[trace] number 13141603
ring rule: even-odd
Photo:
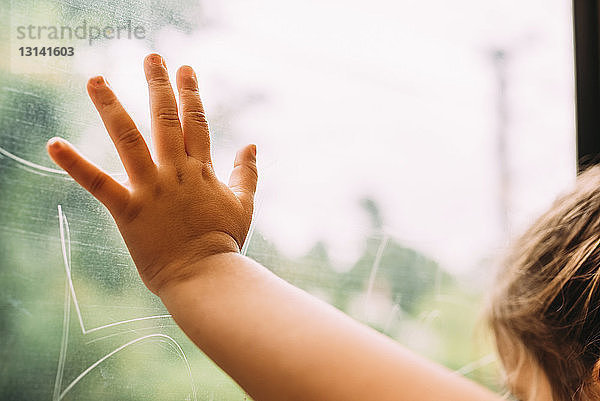
[[[25,57],[32,56],[44,56],[51,57],[70,56],[74,56],[74,47],[39,47],[20,47],[19,49],[20,55]]]

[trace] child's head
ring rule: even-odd
[[[599,369],[600,347],[600,167],[592,167],[579,176],[574,190],[558,199],[512,247],[504,262],[490,307],[489,320],[495,336],[500,357],[507,373],[509,387],[530,387],[526,392],[531,399],[540,385],[548,386],[554,401],[583,401],[600,399]]]

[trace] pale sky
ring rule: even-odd
[[[273,0],[206,2],[212,26],[189,35],[168,28],[158,33],[153,50],[163,54],[173,76],[178,65],[190,64],[197,70],[209,121],[223,105],[246,105],[221,129],[232,130],[236,143],[226,143],[214,150],[219,175],[226,179],[236,148],[251,142],[258,144],[261,175],[258,229],[292,257],[308,250],[318,239],[325,240],[339,266],[349,265],[358,257],[369,224],[358,203],[362,196],[372,197],[380,204],[388,232],[400,241],[421,250],[454,272],[468,270],[503,246],[498,207],[498,175],[495,149],[497,87],[490,54],[498,46],[508,50],[509,149],[511,174],[511,224],[518,232],[575,178],[573,60],[570,1],[547,0],[371,1],[305,1],[292,3]],[[76,72],[88,76],[104,73],[141,128],[148,128],[147,94],[140,61],[149,50],[146,42],[112,42],[81,52],[76,62]],[[82,137],[80,147],[93,158],[112,150],[99,122]],[[256,94],[258,100],[246,99],[247,94]]]

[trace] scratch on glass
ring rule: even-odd
[[[189,362],[180,345],[170,336],[160,333],[149,334],[130,341],[118,347],[95,362],[82,372],[61,391],[69,336],[70,306],[72,300],[78,319],[80,328],[83,335],[120,325],[144,320],[166,318],[171,318],[171,315],[157,315],[125,320],[104,325],[90,329],[86,329],[72,279],[71,262],[71,242],[68,221],[60,205],[58,205],[59,230],[63,260],[66,273],[62,339],[53,395],[53,401],[59,401],[82,379],[95,368],[103,362],[124,349],[135,344],[150,340],[157,340],[168,343],[175,351],[186,367],[192,390],[192,400],[197,400],[197,393]]]
[[[385,232],[377,250],[375,258],[371,269],[369,278],[368,282],[367,293],[365,301],[365,310],[368,311],[368,306],[369,306],[375,280],[376,276],[384,251],[389,239],[389,235]]]

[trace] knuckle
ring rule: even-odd
[[[156,186],[153,189],[155,196],[158,192],[159,195],[165,192],[172,192],[176,185],[180,185],[187,181],[188,175],[188,171],[186,167],[184,162],[175,162],[170,164],[165,164],[161,166],[162,176],[165,181],[170,183],[170,186],[168,185],[164,187],[162,186],[158,190]]]
[[[258,178],[258,170],[256,164],[252,162],[249,162],[245,164],[245,167],[252,173],[255,178]]]
[[[142,204],[139,202],[130,202],[120,213],[120,218],[126,223],[130,223],[138,217],[142,210]]]
[[[185,176],[183,168],[177,167],[175,169],[175,174],[177,181],[177,183],[181,185],[182,184],[184,183],[184,178]]]
[[[189,122],[202,125],[206,125],[207,123],[206,115],[204,111],[196,110],[190,110],[185,112],[184,116]]]
[[[140,139],[140,135],[137,129],[132,127],[127,129],[121,133],[117,137],[117,146],[124,147],[132,147],[138,144]]]
[[[164,125],[171,126],[175,126],[180,124],[179,119],[178,112],[175,107],[160,107],[157,112],[157,118],[160,123]]]
[[[160,72],[158,73],[154,73],[149,76],[148,81],[149,85],[154,86],[170,86],[170,82],[168,77],[167,75]]]
[[[152,193],[154,197],[154,198],[158,198],[162,196],[164,191],[163,185],[159,183],[155,183],[152,187]]]
[[[91,181],[89,185],[89,190],[92,194],[99,191],[103,188],[107,181],[107,177],[105,174],[101,173],[96,173],[98,174],[95,174]]]
[[[258,179],[258,170],[255,162],[244,160],[240,160],[242,161],[236,161],[234,168],[235,168],[239,167],[248,171],[254,176]]]
[[[184,95],[190,96],[194,96],[194,97],[199,94],[199,90],[197,86],[196,85],[192,83],[184,82],[181,87],[181,90]]]

